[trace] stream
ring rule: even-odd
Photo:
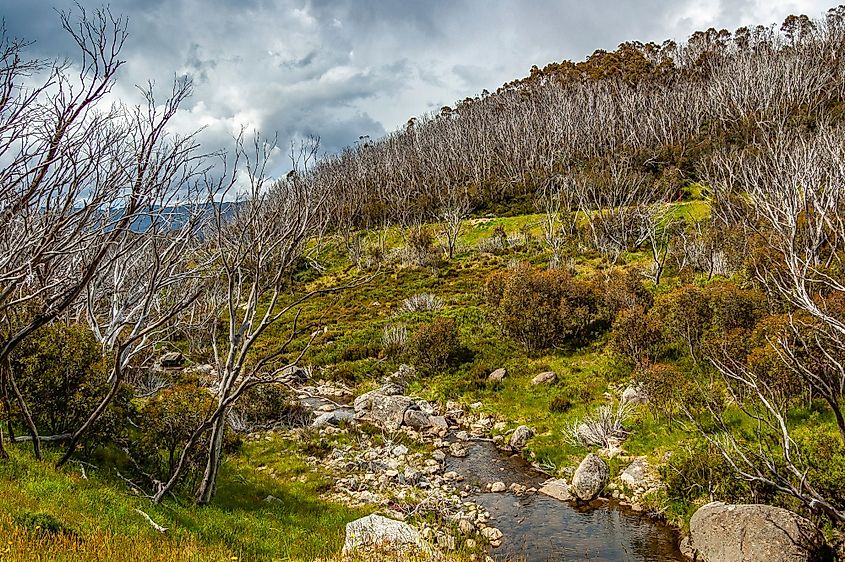
[[[593,506],[577,506],[540,494],[517,496],[511,493],[489,493],[482,492],[468,498],[483,506],[491,514],[491,523],[505,533],[501,547],[491,550],[490,555],[497,560],[522,560],[526,562],[542,562],[571,560],[644,561],[660,561],[683,560],[679,550],[677,533],[665,524],[650,519],[643,514],[624,509],[614,502],[593,502]],[[496,449],[492,443],[483,441],[466,442],[468,455],[462,458],[447,457],[447,470],[453,470],[465,478],[466,482],[483,490],[486,484],[498,481],[539,488],[546,477],[535,470],[520,457],[509,457]]]
[[[536,562],[591,560],[614,561],[677,561],[684,560],[678,548],[678,533],[665,524],[651,519],[646,515],[623,508],[617,502],[600,500],[584,506],[561,501],[540,493],[520,496],[509,492],[491,493],[481,491],[466,498],[481,505],[490,513],[492,524],[504,533],[501,546],[488,552],[496,560]],[[467,456],[460,458],[446,455],[446,470],[455,472],[464,478],[464,483],[483,490],[486,484],[501,481],[508,485],[514,483],[539,489],[547,478],[519,456],[510,456],[500,451],[489,441],[466,441]],[[320,397],[301,397],[302,404],[313,410],[332,402]],[[335,411],[344,419],[352,419],[355,410],[341,404]],[[448,440],[456,440],[452,433]]]

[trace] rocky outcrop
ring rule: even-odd
[[[557,380],[557,376],[555,372],[550,371],[546,371],[539,374],[534,377],[531,382],[532,385],[551,384],[555,383]]]
[[[356,398],[353,405],[356,419],[365,419],[385,429],[393,431],[397,430],[404,424],[406,411],[415,403],[410,397],[394,393],[394,389],[387,386],[381,389],[366,393]]]
[[[819,555],[824,547],[824,539],[812,523],[791,511],[771,506],[754,504],[732,505],[714,501],[699,508],[690,520],[690,546],[697,560],[712,562],[807,562],[819,559]]]
[[[586,501],[591,501],[599,496],[609,481],[609,468],[605,461],[597,455],[590,453],[580,463],[574,474],[571,487],[572,492],[579,500]]]
[[[374,548],[403,549],[411,548],[431,552],[430,546],[425,543],[416,529],[405,523],[374,514],[352,521],[346,525],[346,533],[343,551],[349,553],[357,550]]]
[[[513,449],[519,450],[525,447],[529,439],[534,436],[534,431],[526,426],[522,425],[515,430],[510,439],[509,444]]]
[[[490,373],[487,379],[492,382],[500,382],[504,380],[507,376],[507,370],[503,368],[499,368]]]

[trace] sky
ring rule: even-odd
[[[164,96],[174,76],[188,75],[194,82],[194,95],[183,104],[172,125],[181,134],[201,128],[200,141],[210,149],[231,145],[232,136],[243,126],[278,138],[282,146],[306,136],[319,136],[323,151],[336,152],[364,135],[375,137],[396,129],[411,118],[526,75],[531,67],[565,59],[581,60],[596,49],[612,49],[624,41],[684,40],[693,31],[710,27],[733,29],[748,24],[779,24],[792,12],[820,18],[835,0],[618,0],[512,0],[111,0],[111,12],[129,17],[129,38],[121,55],[126,61],[112,95],[133,104],[139,101],[136,85],[152,80]],[[0,10],[9,35],[35,41],[29,51],[36,57],[78,59],[78,54],[62,29],[56,10],[76,10],[73,0],[0,0]],[[104,3],[79,0],[79,5],[92,10]]]

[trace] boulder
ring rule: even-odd
[[[562,501],[570,501],[572,498],[566,480],[560,479],[550,479],[545,482],[539,490],[540,493]]]
[[[534,431],[526,426],[522,425],[515,430],[510,439],[509,443],[512,448],[517,449],[521,449],[525,447],[529,439],[534,436]]]
[[[591,501],[597,498],[609,481],[609,468],[605,461],[595,454],[589,453],[581,462],[575,472],[572,482],[571,489],[574,495],[579,499],[583,501]]]
[[[507,489],[507,486],[503,483],[505,482],[497,481],[499,482],[494,482],[491,486],[490,491],[494,493],[498,493],[503,492]]]
[[[313,427],[318,428],[324,427],[328,425],[337,425],[341,422],[345,421],[348,422],[354,420],[354,413],[347,409],[336,409],[329,412],[323,413],[315,418],[312,424]]]
[[[415,429],[422,429],[432,426],[428,415],[420,410],[409,409],[404,412],[404,424]]]
[[[531,382],[532,385],[551,384],[555,383],[557,380],[557,374],[551,371],[547,371],[539,374],[534,377]]]
[[[634,460],[622,473],[620,477],[621,482],[633,490],[644,489],[648,487],[651,483],[651,474],[649,464],[645,458],[640,457]]]
[[[644,404],[648,402],[647,394],[639,387],[629,386],[623,392],[622,397],[622,401],[627,403],[638,404]]]
[[[432,427],[437,430],[448,430],[449,427],[446,418],[443,416],[430,416],[429,421]]]
[[[159,363],[162,368],[177,368],[181,367],[184,363],[184,357],[182,353],[178,352],[170,352],[161,356]]]
[[[732,505],[721,502],[712,502],[701,507],[693,515],[690,521],[690,545],[699,560],[710,562],[804,562],[818,559],[825,543],[821,534],[811,522],[789,510],[761,504]]]
[[[411,547],[415,549],[420,549],[426,552],[431,552],[431,548],[420,536],[416,529],[405,523],[374,514],[350,522],[346,526],[345,541],[343,551],[348,553],[356,550],[377,547],[384,547],[396,549],[401,549]]]
[[[490,381],[496,382],[500,382],[507,377],[507,370],[504,368],[498,368],[489,374],[488,379]]]
[[[282,377],[285,382],[297,384],[302,384],[308,381],[310,377],[308,370],[302,367],[294,365],[286,369]]]
[[[401,395],[387,395],[379,391],[373,391],[358,397],[354,402],[355,418],[367,418],[375,424],[385,429],[393,431],[398,430],[405,421],[405,414],[414,402],[411,398]]]

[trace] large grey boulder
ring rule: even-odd
[[[373,423],[385,429],[393,431],[398,430],[404,422],[405,414],[413,403],[412,399],[404,395],[392,394],[388,395],[379,390],[366,393],[356,398],[353,404],[356,419],[367,419]]]
[[[594,453],[589,453],[581,462],[575,472],[571,486],[573,494],[579,499],[583,501],[591,501],[599,496],[609,481],[609,468],[605,461]]]
[[[403,425],[405,413],[412,404],[412,399],[406,396],[398,395],[386,396],[379,394],[372,396],[371,406],[369,414],[371,421],[388,430],[396,431]]]
[[[712,502],[701,507],[693,515],[690,521],[690,542],[698,560],[710,562],[807,562],[818,559],[824,545],[824,540],[817,528],[806,519],[788,510],[759,504],[732,505],[721,502]]]
[[[350,522],[346,526],[345,541],[343,551],[348,553],[356,550],[377,547],[385,547],[391,549],[401,549],[410,547],[431,553],[431,549],[420,536],[416,529],[405,523],[374,514]]]
[[[511,447],[518,450],[524,448],[526,445],[528,440],[534,435],[534,431],[526,426],[522,425],[517,427],[510,439],[509,443]]]

